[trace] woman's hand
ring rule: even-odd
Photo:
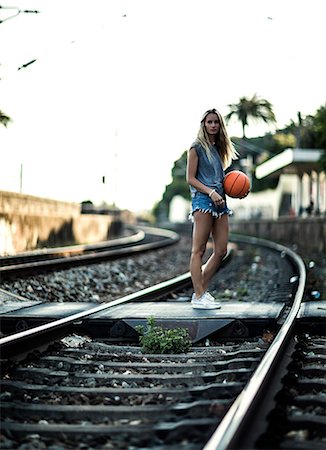
[[[210,196],[211,199],[215,205],[216,206],[224,206],[225,201],[224,200],[215,190]]]

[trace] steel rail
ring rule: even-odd
[[[299,311],[304,291],[306,280],[306,269],[303,260],[294,252],[288,248],[280,244],[276,244],[267,240],[247,236],[233,235],[230,240],[237,242],[253,244],[258,243],[282,253],[291,259],[297,270],[299,275],[299,281],[293,304],[289,313],[275,338],[253,375],[244,389],[239,395],[228,411],[203,449],[204,450],[227,450],[235,447],[233,445],[239,437],[244,425],[246,419],[255,406],[261,391],[266,384],[276,359],[282,354],[282,351],[290,337],[297,316]]]
[[[0,352],[1,358],[5,358],[9,356],[11,352],[18,352],[23,347],[25,352],[38,342],[39,338],[47,334],[51,335],[49,339],[53,339],[53,335],[57,338],[65,330],[73,327],[74,323],[86,317],[117,305],[133,301],[143,300],[154,295],[163,295],[173,289],[180,288],[190,284],[191,280],[189,272],[174,278],[143,289],[123,297],[79,313],[74,314],[58,320],[7,336],[0,339]],[[153,245],[153,243],[146,245],[146,249],[159,247],[177,242],[181,238],[178,234],[170,230],[146,227],[146,232],[166,239],[164,244],[161,240],[154,243],[154,247],[148,247],[148,245]],[[226,260],[230,255],[227,255],[225,259]]]
[[[185,286],[191,282],[190,274],[189,272],[182,275],[143,289],[120,298],[113,300],[108,303],[103,304],[82,312],[73,314],[61,319],[20,332],[4,337],[0,339],[0,353],[1,357],[8,357],[11,351],[15,352],[30,339],[33,346],[35,342],[43,336],[52,331],[58,331],[59,335],[63,328],[72,327],[77,322],[96,313],[109,309],[115,306],[133,301],[140,301],[154,295],[162,295],[168,292],[172,289]]]
[[[145,239],[145,234],[144,230],[132,229],[135,232],[131,235],[91,244],[80,244],[50,248],[44,248],[21,252],[17,254],[2,256],[0,256],[0,264],[9,265],[10,261],[21,260],[32,260],[38,258],[61,256],[59,255],[65,256],[65,257],[76,254],[81,254],[85,252],[98,251],[120,246],[130,245],[141,242]]]
[[[14,264],[6,266],[0,267],[0,279],[2,278],[8,277],[21,271],[24,272],[30,272],[39,269],[47,270],[48,269],[61,268],[73,265],[80,265],[89,262],[98,262],[107,260],[113,257],[117,257],[126,256],[155,249],[174,244],[179,241],[180,237],[175,231],[146,227],[145,236],[151,236],[160,237],[161,239],[153,242],[141,243],[130,246],[125,246],[126,242],[123,240],[121,248],[119,248],[108,250],[95,251],[92,253],[81,254],[68,257],[57,258],[18,264]]]
[[[18,353],[25,353],[38,343],[38,346],[42,346],[41,338],[49,334],[51,340],[56,339],[64,333],[70,328],[72,329],[75,323],[85,318],[97,313],[111,308],[115,306],[133,301],[141,301],[153,296],[161,296],[174,290],[184,288],[191,285],[191,276],[190,271],[165,281],[156,284],[101,305],[95,307],[88,310],[73,314],[61,319],[55,320],[49,323],[45,324],[4,337],[0,339],[0,352],[1,358],[7,358]],[[232,255],[232,249],[229,248],[227,254],[223,259],[221,267],[229,261]],[[159,230],[166,232],[165,235],[170,235],[170,233],[177,234],[168,230]]]
[[[240,429],[242,428],[249,411],[253,408],[258,399],[262,384],[266,381],[277,356],[283,349],[292,329],[299,310],[305,284],[305,267],[300,257],[286,247],[266,240],[244,236],[230,235],[230,242],[237,242],[263,245],[281,253],[290,258],[299,275],[299,281],[292,308],[289,314],[263,359],[242,393],[237,398],[203,450],[221,450],[233,448],[232,444],[237,438]],[[21,350],[23,342],[26,338],[31,345],[36,342],[40,342],[47,333],[56,330],[56,326],[63,332],[80,320],[98,312],[119,304],[132,301],[142,300],[149,296],[154,295],[155,287],[159,290],[159,286],[164,284],[167,292],[178,286],[173,283],[177,279],[180,287],[185,286],[191,283],[189,272],[178,277],[115,300],[87,311],[70,316],[60,320],[0,339],[0,350],[3,356],[12,356],[13,351],[20,350],[20,353],[26,353],[27,349]],[[52,341],[58,337],[51,336]],[[17,336],[19,341],[14,342]],[[161,290],[160,295],[164,295]]]

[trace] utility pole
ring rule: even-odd
[[[116,129],[115,132],[114,152],[113,157],[113,174],[112,178],[113,182],[112,188],[113,206],[114,210],[116,207],[117,187],[117,182],[118,172],[117,174],[118,168],[118,159],[117,161],[118,155],[118,129]]]
[[[302,119],[301,112],[299,112],[297,113],[298,119],[298,125],[296,133],[296,146],[297,148],[301,148],[301,137]]]

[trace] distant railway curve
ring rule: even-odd
[[[150,227],[133,227],[133,233],[128,236],[94,244],[76,245],[57,248],[44,249],[21,253],[13,256],[0,257],[0,280],[15,276],[50,270],[57,270],[84,264],[96,263],[100,262],[128,256],[135,254],[165,247],[176,243],[179,239],[178,234],[172,231]]]

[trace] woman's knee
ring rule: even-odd
[[[199,246],[195,246],[192,248],[191,255],[193,257],[197,257],[195,256],[202,258],[204,255],[206,249],[206,245],[197,245]]]
[[[218,259],[222,259],[226,256],[227,252],[227,247],[222,247],[215,249],[214,254],[215,252],[215,254]]]

